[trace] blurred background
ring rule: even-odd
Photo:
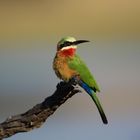
[[[9,116],[22,113],[31,108],[38,103],[42,102],[46,97],[51,95],[56,90],[56,85],[59,81],[52,70],[52,63],[55,55],[57,42],[64,36],[72,36],[78,39],[86,39],[92,41],[89,43],[80,45],[77,52],[85,61],[94,75],[101,88],[101,92],[98,95],[104,107],[109,123],[108,125],[103,125],[98,112],[94,104],[90,98],[86,93],[80,93],[74,96],[59,108],[53,115],[49,117],[44,125],[40,128],[27,133],[20,133],[7,139],[12,140],[19,140],[32,139],[36,140],[41,139],[43,140],[48,139],[55,140],[59,139],[64,140],[75,140],[79,139],[83,140],[87,139],[110,140],[140,140],[140,0],[85,0],[73,0],[69,1],[63,0],[55,1],[57,0],[26,0],[22,1],[12,0],[0,0],[0,122],[4,121]]]

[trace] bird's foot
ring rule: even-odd
[[[69,80],[69,82],[70,84],[75,85],[79,84],[80,80],[78,75],[74,76]]]

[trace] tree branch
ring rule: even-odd
[[[79,92],[80,90],[78,89],[71,83],[60,82],[57,86],[57,90],[54,93],[54,94],[49,97],[48,97],[41,103],[34,106],[33,108],[22,114],[17,115],[9,117],[9,118],[2,123],[0,125],[0,140],[11,136],[17,133],[23,132],[27,132],[34,129],[34,128],[38,128],[45,122],[47,118],[55,112],[58,107],[75,94]]]

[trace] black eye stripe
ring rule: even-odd
[[[63,43],[66,45],[64,46],[68,46],[72,45],[72,42],[65,41],[67,42]]]
[[[60,45],[60,49],[64,48],[62,47],[70,46],[74,44],[75,43],[67,41],[65,42],[64,43]]]

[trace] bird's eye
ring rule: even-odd
[[[71,42],[66,41],[64,44],[64,46],[71,46]]]
[[[72,44],[72,42],[69,42],[68,41],[64,42],[64,43],[59,45],[59,49],[62,49],[64,47],[73,45]]]

